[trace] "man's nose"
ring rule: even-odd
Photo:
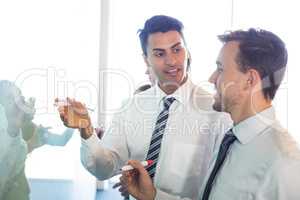
[[[208,80],[209,82],[215,84],[217,79],[217,73],[215,70],[211,75]]]
[[[171,53],[172,54],[168,54],[165,59],[165,63],[169,66],[175,66],[176,62],[176,55],[174,55]]]

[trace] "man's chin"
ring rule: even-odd
[[[176,88],[180,87],[181,84],[182,83],[175,79],[173,80],[165,80],[164,82],[160,83],[160,86],[167,88]]]

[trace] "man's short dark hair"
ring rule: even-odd
[[[169,16],[163,15],[156,15],[145,21],[144,28],[138,30],[141,47],[144,55],[147,56],[147,51],[148,41],[149,35],[155,33],[160,32],[165,33],[169,31],[177,31],[181,36],[186,46],[186,43],[183,32],[184,26],[182,22],[175,18]],[[190,54],[187,61],[188,70],[189,69],[191,62]]]
[[[147,56],[147,51],[148,39],[149,35],[155,33],[160,32],[164,33],[170,31],[177,31],[182,37],[184,40],[183,32],[182,32],[184,27],[182,23],[178,20],[172,17],[163,15],[156,15],[145,21],[144,28],[139,30],[139,36],[143,54]]]
[[[282,81],[284,76],[287,63],[288,55],[284,42],[277,36],[273,33],[265,30],[260,29],[256,29],[250,28],[249,30],[245,31],[240,30],[227,33],[218,36],[219,40],[224,43],[235,41],[239,42],[239,50],[238,54],[236,58],[236,62],[240,67],[240,72],[246,72],[250,69],[255,69],[259,74],[262,80],[263,92],[265,98],[272,100],[275,96],[276,92],[280,85]]]

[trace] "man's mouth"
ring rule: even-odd
[[[176,76],[178,74],[179,70],[180,69],[175,68],[177,69],[171,69],[164,72],[171,76]]]

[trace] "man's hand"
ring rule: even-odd
[[[60,116],[61,119],[66,127],[72,128],[76,128],[80,129],[81,134],[83,138],[88,138],[93,132],[93,130],[88,112],[85,106],[85,105],[80,102],[67,98],[67,100],[62,103],[57,99],[55,99],[55,104],[58,105],[58,109]]]
[[[120,181],[125,190],[126,190],[133,196],[137,199],[140,200],[154,200],[156,195],[156,190],[153,184],[152,180],[145,169],[140,163],[139,161],[131,160],[127,163],[130,165],[135,169],[133,170],[127,171],[122,173],[122,176],[120,177]]]
[[[119,182],[113,185],[113,189],[115,189],[119,187],[119,189],[118,189],[121,194],[124,198],[129,196],[129,194],[126,188],[122,186],[124,185],[121,184],[121,182]]]

